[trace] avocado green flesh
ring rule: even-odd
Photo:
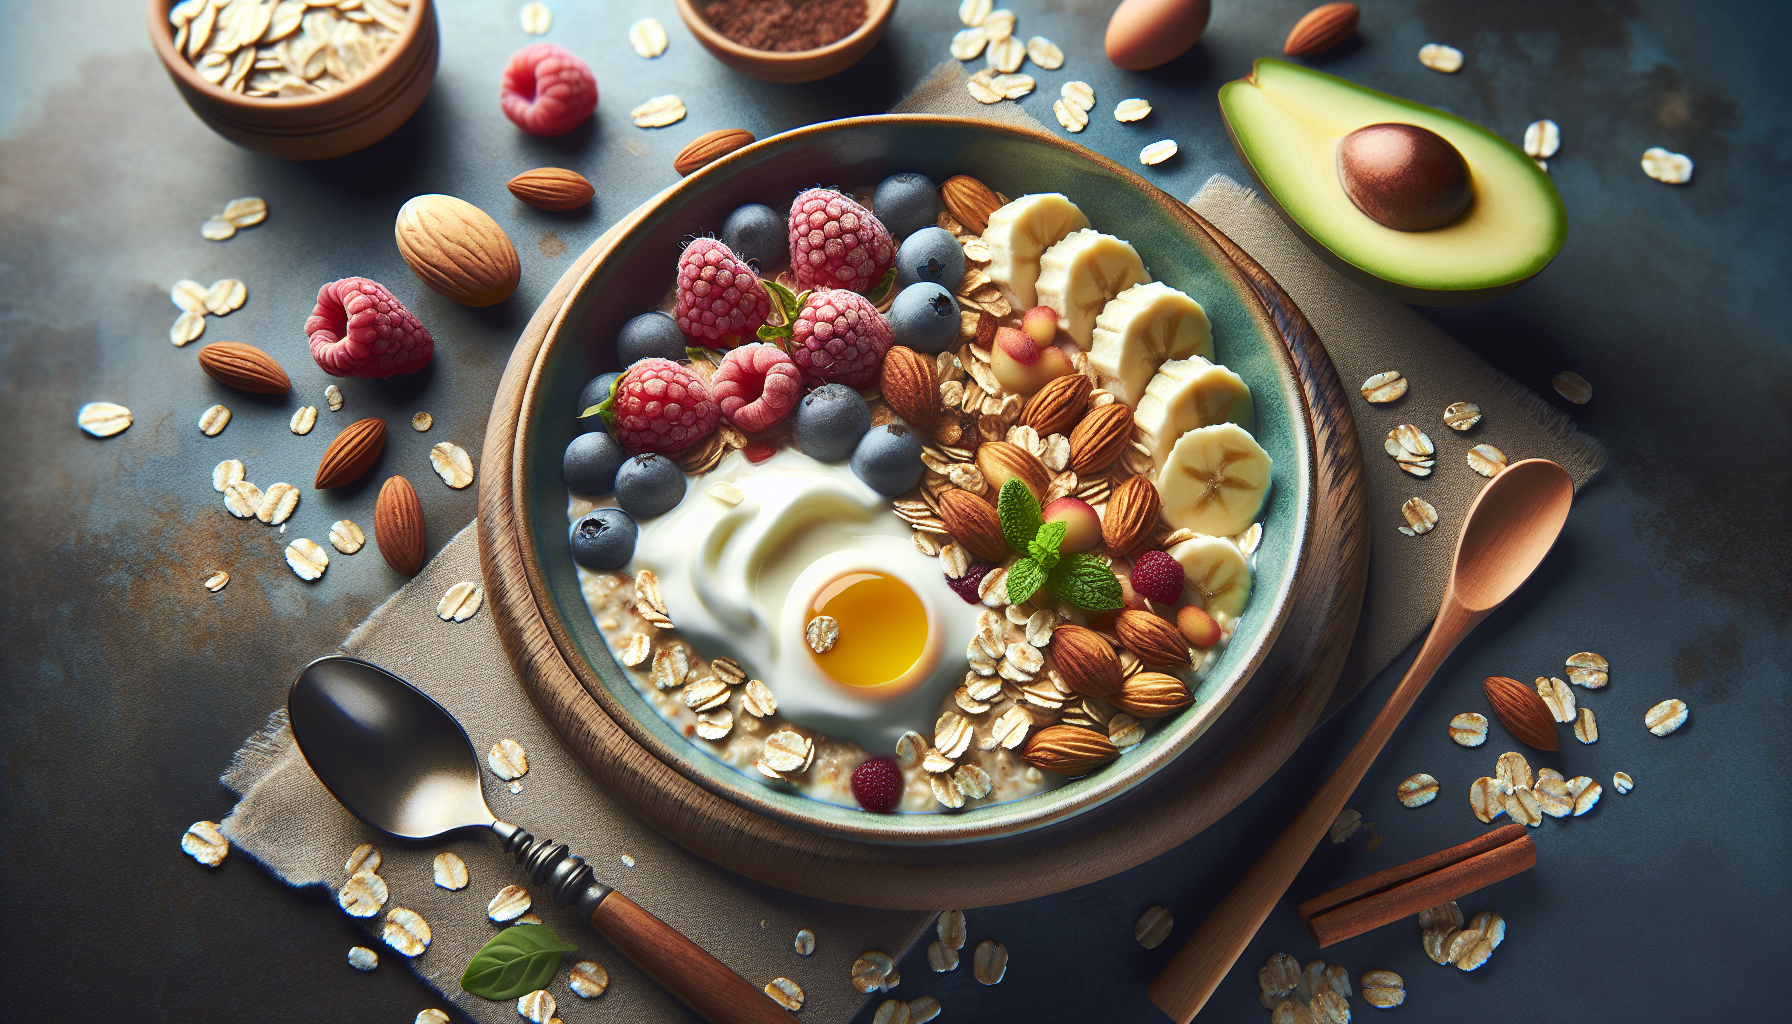
[[[1549,176],[1517,147],[1480,127],[1448,113],[1284,61],[1261,58],[1249,78],[1228,83],[1220,89],[1220,106],[1241,157],[1287,218],[1335,258],[1376,279],[1398,286],[1415,301],[1425,301],[1425,293],[1496,293],[1532,277],[1552,260],[1566,240],[1566,211]],[[1385,227],[1361,212],[1344,192],[1335,160],[1340,139],[1362,126],[1389,122],[1419,125],[1440,135],[1458,149],[1469,167],[1475,195],[1468,210],[1452,224],[1426,231],[1408,232]]]

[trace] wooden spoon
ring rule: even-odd
[[[1306,807],[1188,941],[1148,989],[1148,997],[1172,1019],[1187,1024],[1199,1012],[1281,898],[1422,689],[1462,638],[1530,576],[1558,537],[1572,503],[1573,483],[1564,468],[1545,459],[1517,461],[1493,479],[1475,500],[1461,530],[1447,587],[1436,620],[1412,665],[1367,731]]]

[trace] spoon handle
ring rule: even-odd
[[[685,936],[618,892],[612,891],[599,902],[589,921],[593,927],[660,985],[712,1024],[792,1024],[794,1018],[771,998]]]

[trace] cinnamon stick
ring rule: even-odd
[[[1321,949],[1429,908],[1456,899],[1531,868],[1536,862],[1536,848],[1523,825],[1512,824],[1435,854],[1381,871],[1300,904],[1297,909],[1303,924]]]

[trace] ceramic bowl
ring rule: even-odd
[[[716,30],[698,8],[707,0],[675,0],[680,16],[703,47],[729,67],[752,78],[777,83],[804,83],[834,75],[858,61],[883,35],[896,6],[896,0],[866,0],[867,14],[865,22],[847,36],[828,46],[806,51],[778,52],[754,49],[735,42]]]
[[[1312,437],[1290,358],[1274,323],[1243,275],[1217,248],[1185,205],[1114,162],[1042,131],[935,115],[882,115],[810,126],[758,142],[709,165],[667,190],[636,215],[577,282],[546,340],[522,403],[517,503],[523,562],[542,610],[585,689],[644,749],[697,784],[754,811],[822,833],[876,843],[959,843],[1012,835],[1058,822],[1119,797],[1181,757],[1185,759],[1248,683],[1284,623],[1312,501]],[[650,708],[614,663],[585,604],[568,546],[568,496],[561,474],[561,453],[576,433],[579,391],[596,374],[617,368],[613,340],[626,319],[657,304],[674,283],[676,261],[686,240],[716,232],[732,209],[757,201],[779,208],[819,179],[867,195],[879,180],[897,171],[919,171],[938,181],[958,172],[976,176],[1007,196],[1058,190],[1078,204],[1095,227],[1131,240],[1155,277],[1198,298],[1212,320],[1217,357],[1250,384],[1256,407],[1256,437],[1274,460],[1273,485],[1266,505],[1254,593],[1229,646],[1197,691],[1195,706],[1165,720],[1145,742],[1095,774],[1020,800],[953,813],[877,814],[827,804],[764,784],[703,752]]]
[[[439,36],[433,0],[411,0],[405,25],[395,42],[367,72],[341,88],[316,96],[281,98],[252,98],[206,81],[174,46],[174,30],[167,17],[176,0],[148,0],[148,26],[151,40],[173,83],[194,113],[215,132],[242,146],[288,160],[323,160],[363,149],[391,134],[417,110],[430,90],[437,67]]]

